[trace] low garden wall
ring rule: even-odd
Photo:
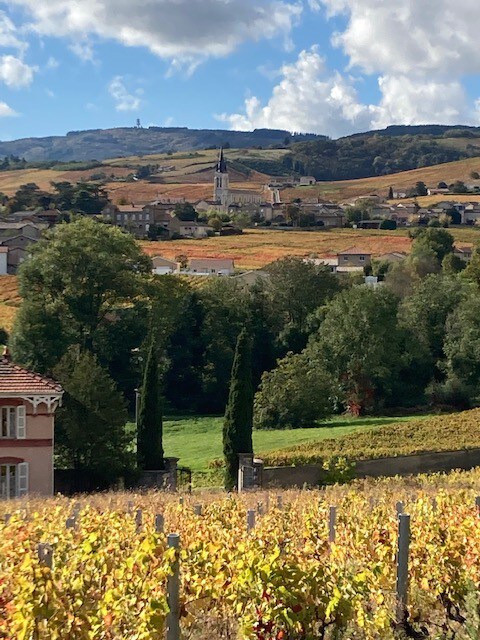
[[[356,461],[354,469],[354,474],[357,478],[402,476],[426,473],[444,472],[456,469],[467,470],[480,466],[480,448],[470,450],[435,452],[414,455],[362,460]],[[263,472],[263,488],[291,488],[307,486],[318,486],[322,484],[326,476],[325,472],[320,465],[307,465],[300,466],[265,468]]]

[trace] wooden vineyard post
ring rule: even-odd
[[[475,499],[475,504],[478,516],[479,514],[480,516],[480,496],[477,496]]]
[[[337,510],[336,506],[331,506],[329,510],[329,544],[335,543],[336,535]]]
[[[75,516],[70,516],[66,521],[66,529],[75,529],[76,527],[76,520]]]
[[[400,501],[396,503],[396,508],[397,516],[400,516],[404,511],[404,506],[403,502]]]
[[[11,518],[11,514],[10,513],[6,513],[4,516],[4,521],[5,525],[8,525]]]
[[[283,508],[283,498],[281,494],[277,495],[277,506],[278,510],[282,510]]]
[[[253,530],[255,526],[255,510],[248,510],[247,515],[247,531],[249,532]]]
[[[161,514],[157,514],[155,517],[155,532],[158,533],[163,533],[164,529],[164,516]]]
[[[51,545],[44,543],[40,543],[37,548],[37,552],[38,558],[41,564],[47,567],[52,571],[53,565],[53,549]]]
[[[201,516],[202,514],[202,505],[198,504],[196,505],[194,505],[194,514],[197,516]]]
[[[167,615],[166,624],[167,627],[166,640],[180,640],[180,569],[178,555],[172,567],[173,573],[168,577],[167,584],[167,600],[169,611]],[[178,554],[180,546],[180,538],[179,534],[169,534],[167,538],[167,547],[175,549]]]
[[[406,514],[399,514],[398,537],[397,562],[396,587],[396,623],[398,628],[402,628],[405,624],[407,619],[408,583],[408,572],[410,541],[410,516]]]
[[[142,510],[140,509],[136,511],[135,522],[136,528],[136,532],[137,534],[141,533],[142,530],[143,518]]]

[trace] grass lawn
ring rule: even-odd
[[[180,465],[189,467],[195,472],[204,472],[208,470],[208,464],[211,460],[222,457],[222,417],[180,417],[178,418],[166,418],[164,424],[164,445],[165,455],[180,458]],[[288,430],[254,431],[254,448],[257,455],[267,452],[290,447],[304,443],[313,442],[339,437],[347,434],[356,430],[361,431],[394,423],[424,418],[424,416],[412,417],[373,417],[354,419],[336,418],[317,428]]]

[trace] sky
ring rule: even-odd
[[[246,130],[265,127],[323,134],[333,138],[394,124],[444,123],[480,125],[480,55],[478,45],[480,9],[476,0],[366,0],[0,0],[0,140],[37,136],[62,135],[72,130],[134,126],[138,117],[143,125]]]

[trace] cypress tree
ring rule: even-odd
[[[232,370],[228,401],[225,413],[223,432],[223,448],[226,466],[225,479],[225,489],[230,490],[237,488],[239,461],[238,453],[253,453],[252,431],[253,427],[253,406],[254,394],[252,380],[252,350],[251,339],[246,330],[243,328],[237,340],[234,360]]]
[[[145,470],[158,470],[164,468],[163,447],[162,403],[160,395],[157,356],[155,347],[152,340],[145,367],[143,381],[140,393],[140,400],[137,421],[137,460],[139,468]]]

